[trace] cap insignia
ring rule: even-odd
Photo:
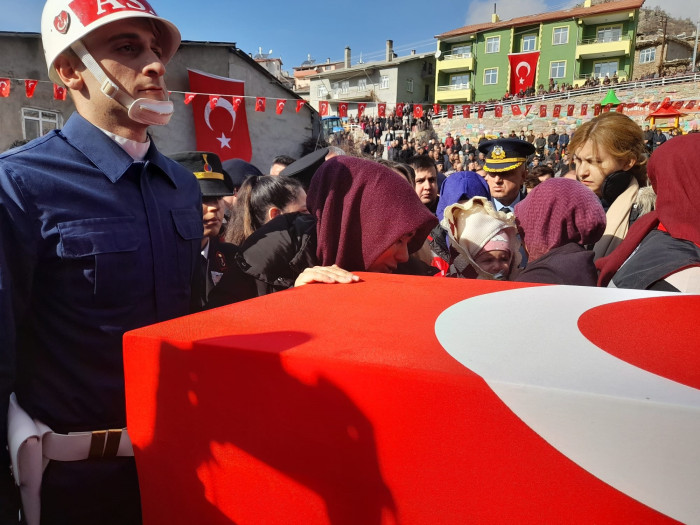
[[[502,147],[503,146],[498,145],[493,148],[493,149],[491,153],[491,158],[495,160],[501,160],[505,158],[506,154]]]

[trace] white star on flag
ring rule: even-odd
[[[221,149],[227,148],[231,149],[229,144],[231,140],[231,139],[226,137],[223,132],[222,133],[221,137],[217,137],[217,139],[221,144]]]

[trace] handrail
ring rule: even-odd
[[[596,37],[587,39],[582,39],[577,42],[577,45],[583,45],[601,43],[610,43],[624,41],[629,41],[630,37],[627,35],[620,35],[620,37],[614,38],[604,38],[600,39]]]
[[[468,59],[473,58],[473,53],[459,53],[455,54],[448,54],[443,57],[447,60],[456,59]]]
[[[449,91],[456,90],[471,89],[471,84],[469,83],[465,83],[467,84],[452,84],[448,85],[438,86],[437,90],[440,91]]]

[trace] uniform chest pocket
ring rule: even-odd
[[[82,288],[91,287],[96,300],[101,304],[120,305],[129,304],[137,291],[138,275],[146,270],[139,254],[140,240],[134,216],[84,219],[57,224],[60,235],[59,255],[70,271],[72,284]]]
[[[198,255],[201,249],[201,240],[203,236],[203,228],[202,215],[201,211],[190,208],[185,208],[181,209],[171,209],[171,215],[176,233],[177,255],[177,260],[178,272],[177,270],[178,283],[172,283],[176,289],[178,284],[186,283],[185,294],[189,296],[189,285],[193,277],[195,261],[198,261]]]

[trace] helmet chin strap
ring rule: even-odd
[[[114,99],[128,110],[128,116],[136,122],[148,125],[167,125],[174,111],[173,103],[169,100],[161,101],[144,98],[134,99],[122,90],[110,79],[84,46],[80,40],[70,46],[86,67],[100,84],[102,93],[109,98]]]

